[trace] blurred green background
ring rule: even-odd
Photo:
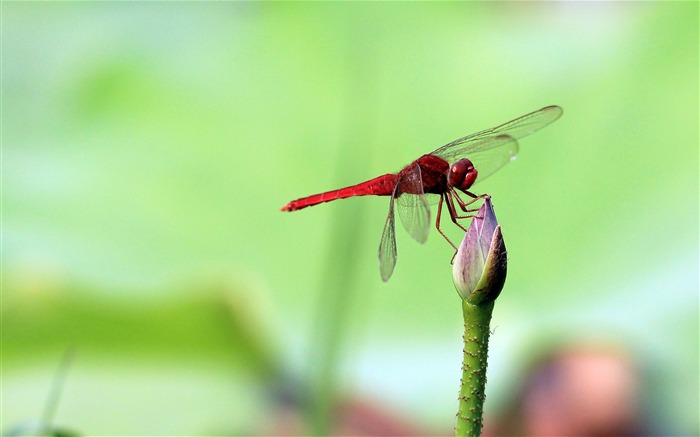
[[[698,2],[306,3],[2,2],[2,430],[13,429],[41,415],[63,353],[75,350],[53,422],[92,435],[238,434],[265,433],[277,413],[270,395],[281,379],[337,381],[337,395],[371,399],[427,429],[452,432],[460,373],[462,323],[459,299],[451,283],[450,248],[434,231],[425,246],[415,244],[399,225],[397,269],[387,285],[378,278],[377,249],[389,199],[373,197],[344,200],[289,214],[278,209],[290,200],[392,172],[455,138],[497,125],[552,103],[564,107],[562,119],[521,142],[520,158],[475,188],[491,194],[509,251],[509,277],[494,313],[486,412],[499,412],[534,352],[557,342],[608,341],[633,354],[644,371],[652,422],[667,434],[697,434],[699,401],[698,276]],[[452,238],[459,242],[458,230],[446,224]]]

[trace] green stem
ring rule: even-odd
[[[488,343],[490,332],[489,326],[494,305],[494,300],[482,305],[474,305],[462,300],[462,305],[464,321],[464,354],[462,368],[462,375],[459,399],[459,410],[457,416],[456,436],[480,436],[482,425],[483,406],[485,394],[488,348]]]

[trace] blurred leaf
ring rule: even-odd
[[[74,347],[80,356],[109,358],[115,355],[176,360],[211,360],[231,363],[266,379],[274,376],[280,367],[279,357],[273,353],[266,322],[260,319],[259,309],[252,305],[250,297],[222,286],[201,284],[192,288],[197,292],[183,294],[173,288],[180,298],[175,298],[135,299],[119,298],[71,284],[64,284],[53,288],[14,293],[4,300],[2,309],[3,331],[3,364],[10,367],[21,364],[28,359],[44,357],[47,352]]]

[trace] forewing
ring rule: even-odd
[[[493,128],[489,129],[458,139],[435,150],[432,154],[442,158],[451,164],[462,158],[469,158],[474,164],[479,173],[477,183],[514,158],[518,152],[517,140],[530,134],[548,125],[560,117],[563,110],[557,106],[549,106],[525,115]]]
[[[471,149],[468,155],[478,173],[475,184],[480,182],[510,161],[515,159],[519,150],[519,145],[511,136],[504,135],[493,137],[488,137],[482,138],[472,143]]]
[[[397,196],[396,200],[399,214],[402,223],[407,232],[417,241],[421,243],[425,243],[430,229],[430,209],[426,197],[423,193],[423,189],[420,166],[415,165],[412,171],[403,174],[397,185]]]
[[[394,209],[394,194],[390,198],[389,212],[385,224],[381,238],[378,255],[379,261],[380,274],[383,281],[387,282],[393,272],[397,258],[397,252],[395,236]],[[396,193],[396,187],[393,192]]]

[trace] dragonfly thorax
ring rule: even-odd
[[[473,164],[469,159],[463,158],[453,164],[450,168],[448,176],[448,181],[449,185],[464,191],[470,188],[475,182],[478,173]]]

